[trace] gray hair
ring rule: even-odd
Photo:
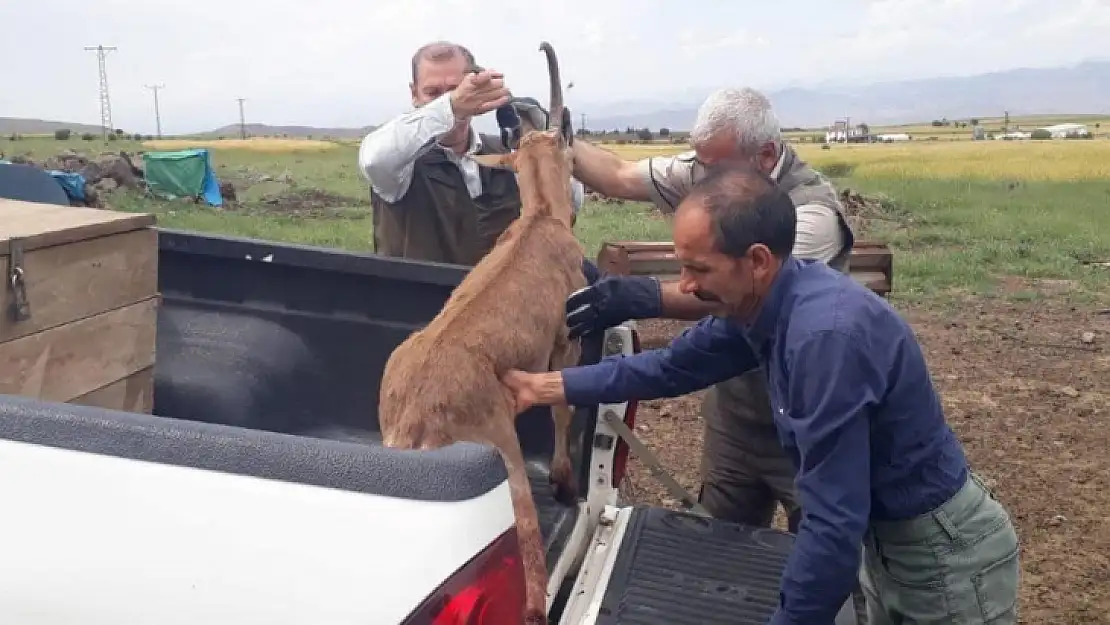
[[[717,90],[711,94],[699,108],[696,120],[690,135],[690,142],[694,145],[704,144],[714,137],[727,133],[736,138],[739,148],[746,152],[755,150],[767,142],[772,142],[777,146],[781,144],[781,131],[778,119],[768,98],[757,90],[747,87],[739,89],[729,88]]]

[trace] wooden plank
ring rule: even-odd
[[[69,403],[146,414],[151,414],[153,407],[153,397],[154,367],[146,367],[122,379],[118,380],[96,390],[69,401]]]
[[[150,227],[120,234],[38,249],[25,254],[23,260],[27,296],[30,306],[31,318],[16,322],[7,312],[14,301],[14,293],[8,288],[0,289],[0,343],[128,305],[157,294],[158,232]]]
[[[73,207],[27,202],[0,198],[0,256],[8,256],[10,239],[14,237],[26,238],[23,244],[24,251],[55,245],[59,245],[96,237],[104,236],[152,226],[155,222],[154,214],[147,213],[132,213],[81,207]]]
[[[0,344],[0,393],[33,397],[50,401],[68,401],[96,390],[154,364],[157,309],[160,298],[155,296],[130,305]]]
[[[597,265],[602,272],[615,275],[652,275],[664,280],[678,279],[679,266],[674,254],[673,242],[616,241],[603,243],[597,257]],[[886,244],[870,241],[856,241],[850,255],[849,274],[866,287],[884,297],[892,290],[893,278],[893,254]]]

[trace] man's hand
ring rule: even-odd
[[[510,94],[504,83],[503,74],[493,70],[483,70],[478,72],[466,74],[461,82],[451,93],[450,97],[453,113],[457,119],[467,119],[490,112],[509,102]]]
[[[561,372],[552,372],[535,374],[513,369],[501,376],[501,381],[514,395],[517,415],[536,405],[549,405],[566,403]]]
[[[659,281],[653,277],[635,276],[614,276],[601,278],[591,285],[573,292],[566,300],[567,325],[570,329],[569,335],[573,339],[583,335],[601,331],[630,319],[641,319],[656,318],[662,316],[662,301]]]

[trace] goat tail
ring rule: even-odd
[[[550,86],[549,117],[551,121],[550,125],[551,129],[560,129],[564,107],[560,73],[558,62],[554,49],[549,42],[543,41],[540,45],[540,50],[545,53],[549,72]]]

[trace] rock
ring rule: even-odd
[[[219,184],[221,194],[224,200],[228,202],[233,202],[237,201],[236,190],[234,186],[231,182],[225,181]]]
[[[117,155],[102,155],[96,159],[96,164],[100,166],[102,176],[113,179],[120,186],[129,189],[138,189],[140,185],[131,165],[129,161]]]
[[[1095,341],[1095,333],[1088,331],[1081,333],[1080,339],[1081,343],[1086,344],[1093,344]]]
[[[99,192],[107,193],[116,190],[118,186],[117,182],[111,178],[102,178],[93,185],[95,189]]]

